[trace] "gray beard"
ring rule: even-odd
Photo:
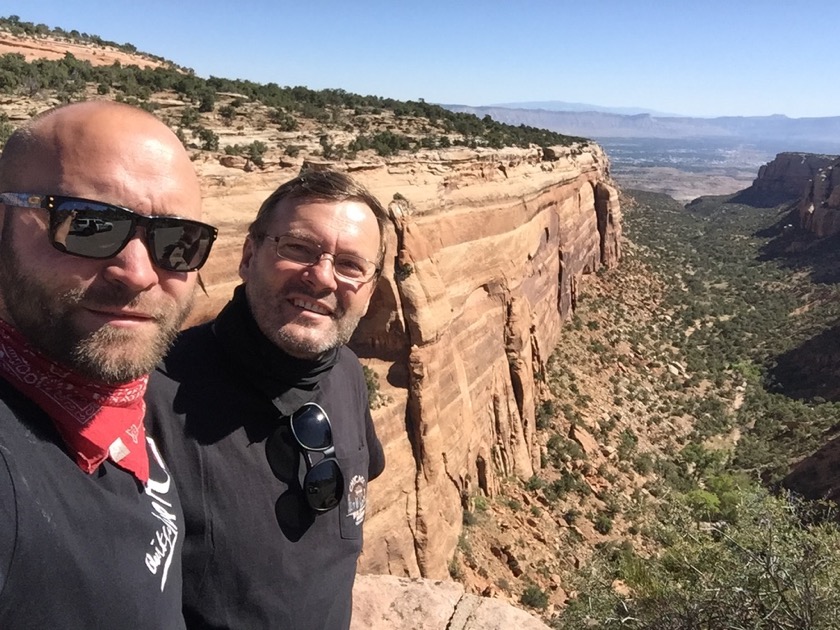
[[[275,331],[272,336],[272,340],[281,350],[294,357],[304,359],[312,359],[317,358],[329,351],[346,344],[350,339],[362,317],[353,317],[345,315],[339,322],[335,331],[330,335],[320,339],[300,338],[283,327]]]

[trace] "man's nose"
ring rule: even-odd
[[[307,267],[305,277],[309,279],[311,284],[332,290],[337,289],[337,283],[335,275],[334,260],[334,255],[328,252],[323,252],[315,263]]]
[[[137,232],[120,252],[108,261],[104,272],[108,280],[119,283],[137,292],[147,289],[159,282],[158,270],[152,261],[145,239],[144,229],[139,228]]]

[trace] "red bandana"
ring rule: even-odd
[[[0,319],[0,371],[14,387],[33,401],[49,415],[80,468],[87,473],[93,473],[107,457],[145,484],[150,476],[144,424],[145,404],[143,398],[149,376],[121,385],[109,385],[90,380],[68,370],[33,349],[19,333],[7,323]]]

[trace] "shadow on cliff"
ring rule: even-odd
[[[795,348],[777,357],[774,365],[768,372],[771,390],[790,398],[817,402],[826,401],[840,401],[840,323],[835,323],[833,326]]]
[[[840,468],[836,465],[840,457],[840,437],[834,437],[817,451],[796,464],[791,471],[782,481],[782,486],[808,499],[814,500],[823,499],[840,502]]]
[[[770,239],[760,250],[759,260],[764,261],[772,260],[784,267],[801,270],[807,273],[810,281],[816,284],[835,284],[840,282],[840,234],[822,238],[818,238],[801,228],[797,208],[783,205],[780,209],[781,216],[776,223],[755,233],[756,236]]]

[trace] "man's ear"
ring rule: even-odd
[[[242,255],[239,267],[239,276],[243,281],[247,282],[250,271],[250,267],[254,260],[256,253],[256,246],[250,235],[246,237],[243,246]]]

